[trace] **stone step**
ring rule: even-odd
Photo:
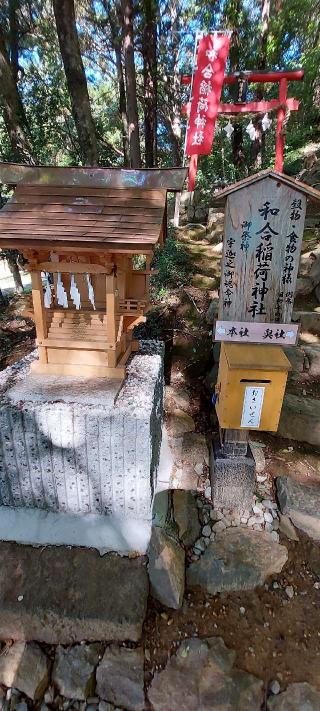
[[[55,547],[35,548],[2,541],[0,545],[0,639],[35,640],[51,644],[68,644],[79,641],[113,641],[125,640],[136,641],[140,638],[146,611],[149,585],[144,557],[124,558],[111,553],[101,558],[97,551],[90,549]]]

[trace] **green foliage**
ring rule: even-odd
[[[171,235],[169,235],[163,247],[158,247],[156,250],[152,267],[158,270],[158,274],[151,278],[151,284],[155,294],[160,298],[166,295],[167,290],[180,287],[189,283],[193,272],[193,267],[186,248]]]

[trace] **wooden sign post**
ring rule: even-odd
[[[320,192],[281,173],[267,170],[236,183],[217,194],[217,199],[226,198],[224,241],[221,274],[218,319],[215,330],[215,339],[223,342],[216,391],[216,408],[219,420],[222,455],[227,458],[242,455],[246,458],[249,429],[276,431],[278,425],[288,372],[291,366],[280,345],[295,345],[298,329],[291,322],[304,226],[307,199],[320,200]]]

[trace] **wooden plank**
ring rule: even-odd
[[[62,254],[72,253],[76,249],[81,249],[82,253],[92,254],[92,250],[106,254],[106,252],[112,253],[133,255],[136,254],[152,254],[156,241],[152,242],[148,245],[140,239],[132,240],[105,241],[91,240],[79,242],[73,239],[67,240],[68,244],[63,238],[63,235],[49,239],[45,239],[41,237],[31,238],[20,238],[15,235],[9,235],[5,232],[2,236],[0,232],[0,247],[8,247],[12,249],[16,248],[23,252],[32,248],[37,249],[44,248],[57,249]]]
[[[101,227],[95,223],[91,226],[87,227],[68,225],[49,226],[40,224],[16,224],[14,220],[7,224],[3,228],[4,232],[27,234],[44,234],[61,233],[73,235],[79,235],[79,237],[84,237],[91,235],[105,237],[109,235],[120,234],[128,234],[129,236],[133,234],[138,234],[146,238],[160,234],[160,228],[156,226],[144,226],[141,224],[127,225],[114,223],[114,225]],[[0,227],[2,227],[1,219],[0,220]]]
[[[25,269],[28,270],[32,269],[38,271],[43,271],[51,273],[57,272],[64,273],[83,274],[87,273],[94,274],[106,274],[110,272],[110,267],[105,266],[98,264],[87,263],[71,262],[55,262],[47,261],[38,263],[36,267],[29,267],[26,264]]]
[[[105,201],[102,197],[95,196],[87,197],[80,197],[63,195],[61,196],[50,195],[52,196],[30,195],[20,195],[16,192],[11,199],[11,203],[25,204],[52,205],[50,204],[83,206],[90,205],[104,205]],[[120,195],[112,201],[107,201],[114,207],[121,207],[122,205],[134,208],[150,208],[159,209],[159,207],[164,207],[163,202],[164,201],[158,200],[136,199],[123,197]]]
[[[112,348],[112,344],[110,344],[106,341],[99,340],[95,341],[75,340],[70,339],[65,343],[60,339],[55,339],[50,337],[45,339],[37,339],[36,343],[40,346],[45,346],[53,348],[63,349],[63,353],[67,349],[98,351],[106,352],[108,350]]]
[[[147,207],[140,208],[140,206],[131,207],[124,205],[117,205],[113,207],[108,207],[105,205],[77,205],[51,204],[45,204],[39,205],[32,203],[27,203],[7,202],[2,209],[0,214],[4,214],[9,212],[20,213],[27,215],[49,216],[57,214],[58,218],[68,215],[82,215],[84,220],[89,215],[111,216],[115,218],[119,217],[128,216],[134,220],[135,216],[137,220],[141,219],[141,215],[148,217],[162,217],[163,211],[163,207],[155,207],[151,208]]]
[[[142,188],[163,188],[171,191],[182,190],[187,174],[187,169],[183,167],[139,170],[123,168],[96,168],[37,166],[29,166],[21,164],[7,163],[0,163],[0,182],[8,184],[17,184],[24,180],[24,184],[49,185],[107,187],[121,189],[126,189],[131,187]]]
[[[110,216],[114,219],[127,219],[130,215],[130,220],[140,220],[142,215],[146,217],[163,217],[163,207],[132,207],[124,205],[116,205],[113,207],[106,207],[106,205],[79,205],[47,204],[38,205],[33,203],[27,203],[7,202],[2,209],[0,214],[12,213],[13,212],[17,215],[22,213],[25,217],[35,215],[50,217],[55,215],[59,218],[63,218],[67,215],[81,215],[84,221],[88,215]]]
[[[225,216],[225,231],[218,319],[222,321],[267,322],[290,323],[291,319],[303,232],[306,204],[306,197],[286,184],[271,180],[267,176],[265,180],[259,181],[232,194],[228,197]]]
[[[125,188],[119,191],[119,189],[101,188],[92,188],[90,187],[82,188],[71,186],[44,186],[40,185],[34,186],[19,184],[16,190],[16,195],[35,195],[48,196],[52,195],[57,196],[74,196],[77,198],[94,196],[111,199],[121,197],[121,199],[127,198],[132,199],[141,200],[141,199],[158,201],[164,204],[167,191],[154,189],[146,190],[138,188]]]
[[[13,217],[12,213],[8,214],[0,211],[0,225],[4,228],[13,224],[20,226],[24,225],[32,228],[33,225],[47,225],[51,227],[69,225],[73,225],[81,228],[86,227],[91,227],[94,225],[107,228],[121,224],[128,225],[132,227],[137,223],[143,225],[143,229],[148,230],[149,226],[162,225],[162,220],[161,215],[152,217],[145,216],[143,212],[131,216],[125,215],[106,215],[68,214],[63,214],[40,212],[36,215],[31,212],[24,212],[16,213]]]
[[[38,362],[33,362],[31,365],[31,370],[39,374],[66,376],[86,377],[90,378],[105,377],[111,379],[117,379],[122,380],[125,376],[125,367],[119,366],[114,368],[95,365],[86,365],[56,364],[49,363],[45,364]]]
[[[56,364],[77,365],[81,366],[84,365],[90,365],[107,366],[108,364],[106,350],[100,351],[94,349],[88,350],[71,349],[66,345],[65,347],[55,348],[47,347],[47,353],[48,363]]]
[[[125,247],[125,251],[131,251],[131,245],[140,245],[138,249],[142,251],[150,245],[150,248],[158,242],[156,235],[150,236],[139,234],[133,234],[127,235],[127,239],[124,238],[126,232],[122,233],[114,233],[103,238],[99,235],[93,234],[78,235],[73,233],[60,233],[52,235],[44,232],[37,234],[27,235],[23,235],[19,232],[6,232],[0,234],[0,246],[6,246],[7,242],[12,241],[15,243],[26,247],[33,243],[36,247],[43,246],[59,247],[59,242],[70,242],[70,246],[74,248],[81,247],[86,247],[86,243],[91,244],[91,248],[103,249],[109,244],[111,249],[119,243]]]
[[[266,323],[230,321],[220,321],[216,321],[214,339],[216,341],[246,343],[275,343],[281,345],[295,345],[298,337],[299,326],[294,324],[274,323]]]

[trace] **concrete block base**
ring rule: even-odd
[[[235,509],[240,511],[251,510],[255,484],[255,463],[253,458],[248,454],[247,456],[227,457],[223,455],[220,447],[220,443],[218,439],[214,439],[211,445],[210,458],[210,476],[213,502],[215,507],[220,508]]]
[[[163,343],[149,341],[141,343],[141,349],[127,366],[127,377],[123,383],[107,380],[36,375],[30,372],[30,356],[2,373],[0,379],[0,392],[2,398],[0,416],[0,538],[28,543],[49,543],[94,546],[103,552],[109,550],[125,553],[132,551],[145,552],[151,532],[152,509],[155,492],[161,440],[163,388]]]

